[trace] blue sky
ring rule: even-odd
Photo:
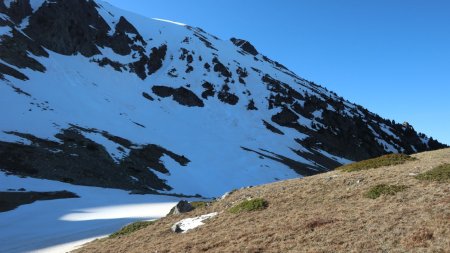
[[[423,132],[445,143],[450,144],[450,0],[432,0],[428,1],[416,0],[344,0],[340,1],[328,0],[276,0],[197,0],[193,1],[177,0],[106,0],[114,5],[150,17],[162,18],[197,26],[223,39],[234,37],[247,39],[262,53],[286,66],[301,76],[334,91],[348,100],[357,103],[382,116],[400,122],[407,121],[413,125],[417,131]]]

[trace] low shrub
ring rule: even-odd
[[[394,195],[399,192],[406,190],[408,187],[404,185],[392,185],[380,184],[370,188],[370,189],[367,193],[366,191],[365,197],[372,199],[375,199],[381,196],[382,195]]]
[[[416,176],[417,179],[427,181],[447,182],[450,182],[450,164],[444,164],[424,173],[422,173]]]
[[[230,208],[229,211],[232,213],[237,213],[246,212],[257,211],[262,210],[268,207],[268,202],[265,200],[261,198],[255,198],[257,199],[246,200]]]
[[[363,170],[379,168],[380,167],[397,165],[402,164],[408,161],[412,161],[416,160],[416,158],[403,154],[387,154],[389,155],[384,155],[380,157],[375,158],[362,161],[349,164],[336,168],[338,170],[349,172],[359,171]]]
[[[113,238],[127,235],[144,228],[154,223],[156,221],[138,221],[125,226],[118,231],[110,235],[109,238]]]

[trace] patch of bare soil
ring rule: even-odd
[[[224,199],[186,214],[166,217],[145,228],[124,236],[108,239],[97,240],[84,246],[75,252],[243,252],[444,252],[450,252],[450,184],[446,182],[421,181],[414,176],[443,164],[450,163],[450,149],[441,150],[413,155],[417,159],[403,164],[362,171],[350,172],[334,171],[301,179],[296,179],[235,191]],[[184,218],[196,216],[213,212],[220,212],[217,216],[205,222],[206,224],[183,234],[173,233],[170,229],[174,223]],[[244,212],[235,214],[228,211],[229,208],[249,198],[264,198],[268,203],[268,207],[262,211]],[[405,190],[392,195],[382,195],[374,200],[364,196],[368,190],[379,184],[408,186]]]

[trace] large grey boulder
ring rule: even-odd
[[[177,205],[170,210],[169,215],[177,215],[183,213],[189,212],[195,209],[194,208],[189,202],[188,202],[184,200],[180,200]]]

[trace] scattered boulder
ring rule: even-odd
[[[172,231],[176,233],[182,233],[183,231],[180,226],[181,225],[177,223],[175,224],[171,227],[171,229]]]

